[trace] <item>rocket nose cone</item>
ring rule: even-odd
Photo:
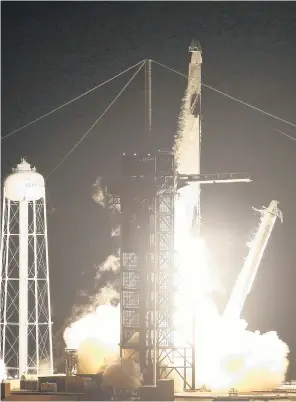
[[[203,50],[201,48],[200,42],[195,39],[194,38],[191,42],[190,46],[189,47],[189,52],[194,52]]]

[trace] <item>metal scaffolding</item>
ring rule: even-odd
[[[175,273],[174,248],[174,215],[175,181],[174,158],[171,153],[159,152],[157,154],[122,156],[122,177],[119,189],[111,195],[111,202],[117,210],[121,210],[121,226],[120,230],[121,238],[121,337],[120,346],[122,358],[134,358],[139,361],[145,380],[145,384],[156,384],[157,379],[168,377],[174,370],[180,375],[184,382],[184,388],[191,388],[192,379],[187,378],[192,372],[192,345],[186,345],[179,348],[174,345],[173,334],[173,307],[176,288],[174,281]]]

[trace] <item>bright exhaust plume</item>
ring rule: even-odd
[[[210,254],[203,239],[192,230],[194,211],[200,211],[200,191],[199,186],[193,183],[184,188],[180,189],[175,205],[175,244],[178,260],[178,278],[179,290],[175,307],[175,336],[178,344],[191,343],[193,316],[196,318],[195,336],[196,354],[196,386],[218,391],[226,391],[233,387],[241,391],[246,391],[276,388],[284,381],[288,365],[287,357],[289,352],[288,346],[280,340],[275,331],[264,334],[247,330],[247,323],[240,319],[231,321],[220,315],[211,293],[220,286],[214,275],[214,271],[209,263],[210,259]],[[191,113],[189,100],[194,90],[189,84],[183,102],[179,125],[179,132],[175,142],[175,154],[177,158],[177,169],[180,174],[199,173],[199,147],[193,147],[192,143],[199,143],[199,117],[194,117]]]
[[[247,323],[242,319],[229,320],[218,313],[212,294],[220,285],[210,264],[210,253],[203,239],[192,230],[194,212],[199,218],[200,188],[198,184],[192,184],[180,190],[175,205],[175,248],[177,253],[178,265],[177,281],[179,288],[175,300],[174,326],[176,345],[181,346],[191,342],[193,315],[196,319],[195,341],[196,347],[196,386],[218,391],[228,391],[231,387],[241,391],[261,390],[276,388],[284,381],[288,365],[287,357],[289,352],[288,346],[280,340],[276,332],[261,333],[247,330]],[[127,387],[140,387],[142,377],[138,365],[130,360],[119,361],[120,317],[119,306],[114,307],[105,299],[105,305],[100,305],[95,311],[78,320],[65,330],[64,337],[67,347],[78,349],[79,364],[84,372],[95,372],[104,371],[105,381],[116,388],[121,388],[121,370]],[[188,174],[199,173],[199,148],[200,144],[199,127],[199,117],[191,115],[190,102],[193,88],[189,85],[183,100],[179,124],[179,131],[176,137],[174,150],[176,158],[178,172]],[[100,179],[96,184],[96,202],[102,204],[103,195]],[[115,261],[109,259],[105,266]],[[176,384],[183,384],[177,379]]]

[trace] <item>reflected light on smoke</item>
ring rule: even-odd
[[[103,385],[108,386],[113,386],[117,391],[122,389],[127,390],[134,390],[138,389],[141,385],[143,381],[143,377],[140,371],[140,366],[134,360],[130,359],[117,359],[106,367],[104,371],[103,378]]]
[[[99,305],[94,312],[87,314],[70,325],[64,332],[64,338],[67,348],[78,350],[78,355],[80,370],[85,373],[97,373],[107,364],[119,356],[120,324],[120,311],[118,306],[115,307],[110,304]]]
[[[263,333],[247,331],[247,322],[240,320],[228,320],[219,314],[212,296],[213,291],[219,287],[213,268],[209,262],[209,252],[203,239],[192,234],[194,211],[199,211],[200,194],[199,186],[191,184],[180,190],[175,203],[175,245],[177,264],[177,275],[176,282],[178,289],[175,300],[174,329],[175,346],[180,347],[185,346],[192,342],[193,317],[195,317],[195,324],[196,370],[196,387],[206,387],[213,390],[227,391],[233,387],[241,391],[260,390],[277,387],[284,379],[288,364],[287,356],[289,352],[287,345],[281,341],[275,332]],[[65,332],[64,337],[68,348],[77,348],[81,355],[85,343],[89,345],[88,358],[99,361],[92,370],[102,369],[109,356],[113,362],[108,367],[107,373],[115,373],[113,383],[118,385],[118,372],[119,366],[114,355],[118,354],[118,347],[120,331],[120,318],[119,309],[108,305],[98,307],[95,313],[91,313],[71,325]],[[191,97],[194,85],[189,86],[183,100],[179,124],[179,131],[176,137],[174,150],[179,173],[196,174],[199,170],[199,120],[191,112]],[[100,180],[95,184],[96,202],[101,203],[103,194]],[[176,366],[183,364],[183,356],[179,362],[177,356],[174,362]],[[96,354],[91,347],[94,338],[96,342]],[[180,376],[175,383],[180,384]]]
[[[219,314],[211,295],[217,284],[214,277],[209,261],[210,254],[203,239],[191,235],[187,228],[189,223],[184,219],[180,219],[178,228],[179,232],[178,243],[178,285],[179,291],[176,299],[174,320],[175,326],[175,339],[178,346],[190,343],[192,339],[192,329],[193,317],[195,317],[196,371],[196,381],[197,387],[205,386],[210,389],[218,391],[226,391],[233,387],[241,391],[259,390],[274,388],[280,385],[284,381],[288,363],[287,356],[289,351],[287,345],[278,338],[276,332],[271,332],[264,334],[248,331],[246,321],[240,319],[236,320],[228,320]],[[178,207],[184,207],[185,203],[179,203]],[[184,212],[180,211],[180,215],[185,216]]]
[[[196,387],[206,387],[213,390],[226,391],[233,387],[243,391],[277,387],[284,379],[288,364],[287,357],[289,351],[287,345],[279,339],[275,332],[264,334],[248,331],[246,322],[240,319],[230,321],[219,315],[212,294],[218,284],[215,277],[213,268],[209,262],[209,252],[202,238],[192,231],[194,227],[200,230],[200,222],[193,219],[195,211],[199,211],[200,205],[200,190],[198,185],[192,183],[180,189],[175,204],[175,246],[177,261],[177,278],[178,292],[175,305],[174,327],[176,344],[178,347],[195,341],[196,353]],[[178,134],[175,140],[175,154],[178,172],[186,174],[198,174],[200,157],[199,117],[191,113],[191,105],[190,101],[198,89],[198,84],[195,79],[190,80],[183,100],[180,117]],[[193,339],[193,316],[195,320],[195,339]]]

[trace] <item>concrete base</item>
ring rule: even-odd
[[[160,401],[173,401],[174,399],[174,380],[172,379],[160,379],[157,381],[158,399]]]
[[[2,382],[1,385],[1,400],[3,400],[8,397],[11,393],[10,384],[6,382]]]
[[[141,401],[158,401],[157,388],[156,386],[142,386],[139,391]]]
[[[173,401],[174,399],[174,381],[170,379],[161,379],[157,381],[157,386],[142,386],[140,389],[140,400],[143,401]]]

